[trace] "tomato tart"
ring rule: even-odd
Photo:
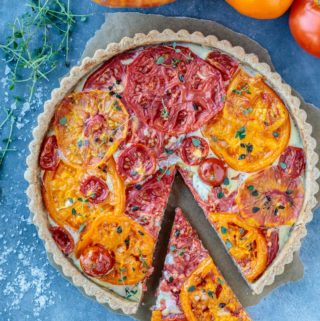
[[[292,261],[293,253],[298,250],[316,202],[314,195],[318,191],[315,146],[315,141],[311,136],[311,126],[306,123],[306,113],[299,108],[301,102],[291,94],[290,87],[282,83],[280,76],[270,70],[269,66],[258,61],[257,57],[212,36],[205,37],[199,33],[166,30],[161,33],[153,31],[146,35],[139,34],[96,52],[93,58],[85,58],[80,66],[74,68],[61,82],[60,88],[53,91],[51,100],[45,103],[44,111],[39,117],[27,163],[26,178],[29,182],[28,194],[34,222],[54,262],[75,285],[82,288],[86,294],[128,314],[135,312],[147,288],[147,281],[154,269],[154,259],[158,254],[157,248],[172,184],[178,171],[181,175],[213,229],[254,293],[261,293],[264,287],[274,281],[274,277],[284,271],[284,266]],[[170,242],[174,256],[169,249],[158,294],[158,300],[153,313],[153,320],[200,320],[198,315],[205,308],[205,319],[250,320],[198,238],[178,209]],[[191,263],[186,266],[186,260],[173,269],[172,263],[181,260],[184,243]]]

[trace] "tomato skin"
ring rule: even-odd
[[[223,161],[216,158],[209,158],[201,162],[198,171],[199,175],[201,179],[202,180],[209,185],[214,186],[219,186],[224,180],[227,174],[227,169],[225,164]]]
[[[67,255],[73,252],[74,248],[74,241],[70,233],[64,228],[59,226],[54,226],[56,227],[50,227],[49,230],[52,236],[52,237],[59,248],[63,253]]]
[[[274,19],[279,17],[283,15],[289,8],[294,0],[225,0],[229,4],[240,13],[249,17],[259,19]]]
[[[117,168],[118,172],[125,180],[129,184],[133,184],[139,182],[143,180],[145,176],[152,174],[155,170],[156,166],[155,156],[145,145],[139,144],[134,144],[122,151],[117,161]]]
[[[102,202],[107,198],[109,191],[108,187],[104,181],[100,178],[96,176],[90,176],[80,183],[80,190],[82,194],[86,197],[88,197],[89,202],[95,204],[101,203]]]
[[[320,2],[315,0],[296,0],[293,5],[291,9],[289,20],[289,24],[291,32],[293,36],[299,45],[305,50],[316,57],[320,58]]]
[[[94,245],[96,246],[89,247],[84,250],[80,257],[80,263],[81,267],[86,274],[95,277],[101,277],[107,275],[112,269],[116,260],[114,258],[107,249],[100,245]]]
[[[288,146],[284,151],[280,157],[278,166],[279,170],[283,172],[286,175],[292,178],[296,178],[300,176],[305,170],[306,163],[305,162],[305,157],[303,149],[298,147]]]
[[[203,159],[207,157],[209,150],[209,146],[207,142],[202,138],[197,136],[189,136],[184,139],[181,146],[180,152],[180,156],[185,163],[189,165],[199,165]]]
[[[45,138],[45,139],[42,144],[41,151],[39,159],[39,164],[42,170],[48,170],[52,171],[56,169],[59,163],[58,148],[57,140],[55,135]]]

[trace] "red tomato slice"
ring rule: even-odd
[[[134,62],[129,65],[127,83],[124,91],[124,95],[129,107],[136,113],[138,117],[150,126],[160,131],[173,135],[189,132],[198,129],[207,121],[219,112],[223,106],[223,97],[225,93],[221,75],[215,68],[194,54],[187,47],[165,46],[158,46],[145,49],[135,58]]]
[[[280,157],[278,165],[279,169],[286,175],[293,178],[299,177],[305,170],[305,157],[303,149],[298,147],[288,146],[284,151]]]
[[[88,199],[90,203],[97,204],[103,202],[107,197],[109,193],[109,191],[108,187],[104,181],[100,178],[96,176],[90,176],[80,183],[80,190],[83,195]]]
[[[175,176],[175,169],[171,166],[170,168],[160,169],[152,176],[143,182],[131,186],[126,189],[126,209],[125,213],[151,233],[156,238],[157,238],[165,208],[167,203],[171,188],[171,185]]]
[[[296,178],[292,178],[284,174],[277,166],[270,167],[255,174],[248,177],[239,189],[236,199],[242,217],[251,225],[263,227],[277,227],[281,225],[292,225],[296,220],[301,210],[304,199],[304,190],[303,183],[300,177]]]
[[[55,135],[45,138],[45,139],[42,144],[41,151],[39,159],[39,163],[40,167],[44,170],[50,170],[52,171],[56,169],[58,165],[59,161],[58,148],[57,140]]]
[[[164,133],[158,131],[152,128],[141,121],[136,117],[131,117],[128,128],[128,133],[125,141],[120,145],[120,149],[124,148],[129,144],[140,144],[144,145],[156,155],[158,159],[166,158],[167,154],[164,147],[167,143],[170,137]]]
[[[107,249],[100,245],[96,245],[91,247],[86,248],[82,253],[80,257],[80,264],[83,271],[88,275],[94,277],[102,277],[108,274],[113,268],[115,262],[114,258]]]
[[[156,166],[156,162],[154,154],[145,146],[141,144],[135,144],[122,151],[117,161],[117,166],[118,172],[124,179],[126,183],[131,184],[139,182],[143,180],[145,176],[152,174],[155,170]]]
[[[126,81],[126,77],[127,65],[128,61],[134,57],[135,53],[131,52],[125,52],[125,53],[118,55],[111,59],[106,62],[89,76],[86,81],[83,88],[84,90],[88,90],[93,89],[113,91],[118,94],[122,92],[124,88]]]
[[[239,65],[238,62],[231,57],[218,51],[213,51],[208,54],[208,55],[206,59],[210,64],[220,71],[224,81],[227,81],[231,79],[234,74],[237,70]]]
[[[65,229],[64,228],[59,226],[54,226],[56,227],[50,227],[49,230],[51,233],[52,237],[60,250],[65,254],[67,255],[73,252],[74,248],[74,241],[70,233]]]
[[[270,229],[266,229],[268,230],[264,230],[263,232],[266,238],[267,242],[268,251],[268,255],[266,267],[268,267],[273,261],[277,255],[279,250],[279,232],[276,230]]]
[[[191,165],[199,165],[203,159],[207,157],[209,149],[208,143],[202,138],[197,136],[189,136],[184,139],[181,146],[180,155],[182,159],[186,164]]]
[[[209,185],[214,186],[219,186],[224,180],[227,175],[227,169],[225,164],[223,161],[216,158],[209,158],[201,162],[198,171],[199,175],[201,179],[204,182]]]

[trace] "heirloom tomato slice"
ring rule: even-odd
[[[289,114],[284,104],[274,91],[266,84],[260,76],[253,77],[241,69],[235,75],[228,88],[225,105],[222,112],[207,123],[204,127],[203,132],[204,136],[208,138],[210,146],[214,153],[221,158],[231,167],[236,170],[246,172],[255,172],[273,163],[280,155],[288,143],[290,135],[290,121]]]
[[[202,138],[197,136],[187,136],[183,141],[181,145],[180,152],[180,156],[183,161],[188,165],[199,165],[203,159],[207,157],[209,150],[209,146],[207,142]]]
[[[163,311],[158,310],[154,310],[152,313],[151,321],[188,321],[183,314],[181,315],[169,316],[163,317],[162,312]]]
[[[92,90],[94,89],[106,91],[112,91],[116,94],[121,94],[123,91],[125,86],[127,75],[127,68],[128,64],[134,57],[135,53],[131,52],[125,52],[114,57],[109,60],[102,65],[88,77],[84,85],[83,90]]]
[[[150,273],[152,269],[152,262],[155,243],[153,237],[142,227],[128,217],[124,216],[117,216],[106,214],[95,219],[85,231],[77,245],[76,250],[77,257],[85,256],[88,250],[96,246],[101,246],[110,253],[111,256],[114,257],[114,264],[113,269],[107,274],[98,278],[104,281],[116,285],[132,285],[144,280]]]
[[[117,168],[118,172],[122,177],[127,184],[131,184],[139,182],[143,180],[147,176],[153,174],[156,168],[156,162],[155,155],[145,146],[141,144],[133,144],[122,151],[117,160]]]
[[[73,238],[69,232],[64,228],[60,226],[53,226],[49,228],[49,230],[53,239],[54,240],[58,247],[63,253],[67,255],[73,252],[74,248],[74,242]]]
[[[58,147],[57,143],[56,136],[52,135],[53,136],[46,137],[43,142],[41,148],[41,150],[39,160],[39,164],[42,170],[54,170],[58,165],[59,161],[60,161],[58,153]]]
[[[218,70],[219,70],[222,75],[224,81],[229,81],[237,70],[239,65],[238,62],[231,57],[219,51],[215,50],[215,51],[210,52],[207,57],[206,60]]]
[[[206,122],[221,110],[223,105],[222,98],[225,92],[222,79],[220,72],[208,63],[191,52],[191,50],[184,46],[163,46],[151,47],[142,51],[128,67],[128,76],[126,86],[123,94],[130,109],[134,111],[140,119],[153,128],[171,135],[175,135],[189,132],[198,129]]]
[[[180,301],[182,309],[188,321],[196,321],[201,320],[208,321],[212,320],[227,321],[250,321],[250,319],[230,288],[225,281],[210,257],[209,257],[203,261],[202,261],[183,285],[180,295]],[[207,299],[199,301],[199,298],[204,298],[204,294]]]
[[[110,158],[113,154],[119,145],[126,137],[128,124],[128,113],[120,100],[116,98],[107,92],[95,90],[84,92],[76,92],[64,98],[56,110],[54,120],[54,127],[59,147],[63,154],[63,160],[70,165],[77,168],[93,168],[98,166]]]
[[[62,226],[66,224],[75,230],[80,229],[81,225],[91,220],[105,211],[113,212],[115,214],[121,214],[124,212],[125,200],[125,193],[123,183],[116,171],[116,167],[113,159],[111,159],[104,165],[102,165],[95,169],[87,170],[80,170],[69,166],[61,162],[55,171],[46,171],[43,178],[43,185],[42,192],[46,207],[52,219],[58,224]]]
[[[80,265],[83,271],[88,275],[94,277],[102,277],[108,274],[113,268],[115,261],[113,255],[106,249],[100,245],[96,245],[94,246],[85,248],[80,257]]]
[[[209,213],[208,217],[209,221],[213,224],[222,240],[225,244],[230,254],[239,265],[243,274],[249,282],[253,282],[263,273],[267,266],[268,254],[268,249],[266,239],[262,233],[256,228],[250,226],[244,222],[238,214],[228,213]]]
[[[240,187],[236,198],[236,202],[240,210],[241,216],[245,219],[248,224],[256,226],[275,227],[282,225],[290,225],[294,224],[301,210],[304,199],[304,188],[303,183],[300,177],[294,178],[284,175],[278,167],[274,166],[261,171],[248,177]]]

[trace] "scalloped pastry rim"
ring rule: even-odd
[[[162,32],[153,30],[146,34],[139,33],[131,38],[125,37],[118,43],[111,43],[104,49],[98,49],[92,58],[87,57],[83,59],[80,65],[72,68],[69,75],[60,80],[60,87],[52,91],[50,100],[46,101],[44,105],[44,111],[37,117],[38,125],[33,131],[33,139],[29,146],[30,153],[26,160],[27,166],[25,177],[29,184],[26,192],[29,199],[29,208],[33,216],[33,222],[37,227],[39,236],[44,242],[46,251],[51,254],[54,262],[62,271],[65,276],[71,279],[74,285],[83,289],[85,294],[96,299],[100,303],[107,304],[114,310],[119,309],[126,314],[132,314],[137,311],[139,303],[127,300],[112,292],[99,286],[84,276],[56,246],[48,230],[48,215],[44,208],[41,193],[40,170],[38,164],[38,160],[41,143],[46,134],[56,106],[63,98],[67,94],[72,91],[79,81],[103,62],[120,53],[137,47],[168,42],[181,42],[198,44],[203,46],[215,48],[234,56],[237,60],[250,66],[264,76],[268,82],[284,100],[299,129],[307,157],[305,195],[303,208],[286,244],[274,261],[257,281],[249,285],[254,293],[258,294],[262,292],[265,286],[270,285],[274,282],[275,276],[282,274],[286,265],[293,261],[293,253],[300,249],[302,240],[307,233],[306,224],[312,220],[313,216],[312,210],[317,204],[315,196],[319,188],[316,180],[319,176],[319,171],[316,167],[318,156],[315,151],[316,141],[311,135],[312,131],[312,126],[306,122],[307,115],[305,111],[300,108],[300,100],[292,94],[290,86],[282,82],[280,75],[272,70],[268,64],[259,62],[258,57],[254,54],[247,54],[242,47],[234,46],[227,40],[219,40],[213,35],[205,36],[199,32],[189,33],[186,29],[175,32],[167,28]]]

